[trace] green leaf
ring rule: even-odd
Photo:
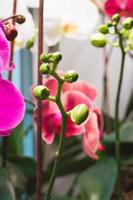
[[[85,157],[83,158],[75,161],[65,162],[60,162],[60,164],[58,168],[58,170],[57,177],[66,176],[72,174],[79,173],[86,169],[90,166],[94,164],[95,162],[95,161],[87,157]],[[43,184],[46,184],[49,180],[50,179],[53,167],[53,165],[50,165],[48,168],[48,170],[42,173],[42,180]],[[35,192],[35,181],[36,183],[35,177],[35,173],[34,176],[29,179],[27,190],[28,193],[31,194]]]
[[[116,179],[117,173],[115,161],[112,159],[108,159],[104,161],[99,161],[98,163],[91,167],[80,175],[78,181],[78,183],[80,191],[81,199],[86,200],[94,200],[92,199],[101,200],[110,200],[111,195],[113,191]]]
[[[22,155],[23,151],[23,140],[24,134],[23,123],[21,123],[18,127],[13,130],[11,135],[8,139],[8,146],[10,154]]]
[[[73,200],[68,197],[65,197],[61,196],[63,197],[59,196],[53,196],[51,200]]]
[[[8,177],[6,170],[1,167],[0,170],[0,200],[13,200],[17,199],[15,197],[15,193],[11,182]]]
[[[126,142],[132,143],[133,141],[133,122],[126,122],[128,123],[124,123],[121,128],[120,132],[120,136],[121,142],[125,142],[128,143]]]
[[[36,164],[35,160],[29,157],[16,156],[12,155],[14,156],[10,156],[9,155],[8,160],[14,164],[24,173],[26,177],[30,177],[33,176],[34,178],[36,171]]]
[[[132,143],[133,141],[133,122],[127,122],[123,124],[120,129],[120,139],[121,143]],[[115,133],[111,133],[113,134],[107,135],[104,136],[104,140],[105,144],[107,142],[113,142],[114,144],[115,140]]]
[[[10,181],[11,179],[13,185],[15,189],[19,189],[20,191],[24,191],[26,183],[27,178],[23,173],[20,168],[17,167],[17,165],[8,162],[7,165],[7,173],[10,178]]]

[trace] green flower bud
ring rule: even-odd
[[[91,40],[90,40],[92,45],[96,47],[97,47],[101,48],[105,46],[107,42],[105,36],[104,35],[100,33],[95,33],[97,34],[92,35]]]
[[[120,33],[122,34],[124,39],[128,39],[129,36],[131,32],[131,30],[128,30],[123,28]]]
[[[120,19],[120,15],[117,13],[118,14],[114,14],[112,17],[112,20],[116,22],[117,23],[118,23]]]
[[[29,49],[33,47],[35,40],[36,39],[32,38],[28,40],[26,44],[26,48]]]
[[[40,56],[40,60],[45,63],[48,63],[51,56],[51,53],[47,54],[42,53]]]
[[[50,62],[57,64],[59,63],[62,58],[62,56],[60,52],[56,52],[52,53],[49,59],[49,63]]]
[[[43,74],[49,74],[50,72],[50,68],[48,63],[45,63],[41,64],[41,65],[39,69],[39,71]]]
[[[37,99],[42,100],[47,99],[49,97],[50,93],[49,89],[45,86],[41,85],[36,86],[33,90],[33,94]]]
[[[100,25],[98,29],[100,33],[105,34],[109,33],[109,31],[107,25],[103,24],[104,25]]]
[[[75,71],[71,70],[69,71],[67,71],[64,75],[65,81],[69,82],[67,83],[72,83],[76,81],[77,81],[78,77],[78,75]]]
[[[122,24],[125,29],[131,29],[133,26],[133,18],[129,17],[124,19]]]
[[[41,53],[40,59],[42,62],[47,63],[51,63],[58,64],[62,58],[62,55],[58,52],[53,52],[55,53],[51,53],[47,54],[47,55],[43,53],[42,55]]]
[[[128,39],[128,44],[131,50],[133,50],[133,32],[131,32]]]
[[[82,124],[87,118],[89,114],[89,112],[88,108],[85,104],[82,104],[78,105],[70,111],[70,117],[73,122],[78,125]]]
[[[112,27],[113,26],[111,21],[107,22],[107,27]]]

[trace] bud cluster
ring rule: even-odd
[[[131,40],[133,33],[133,29],[132,31],[133,25],[133,19],[132,17],[128,17],[123,19],[120,18],[119,14],[115,14],[114,16],[113,14],[111,21],[109,21],[105,24],[100,25],[98,29],[99,33],[93,34],[90,41],[93,46],[101,48],[104,47],[107,43],[114,47],[116,47],[120,46],[120,37],[121,37],[123,41],[125,46],[124,45],[125,51],[132,49],[131,47],[133,46],[133,40]],[[114,42],[108,40],[106,37],[107,33],[109,35],[117,35],[119,41],[114,43]]]
[[[45,53],[41,54],[40,59],[42,63],[40,67],[40,72],[43,74],[47,74],[52,76],[57,80],[58,84],[58,89],[57,94],[53,97],[54,96],[50,96],[50,91],[47,87],[43,85],[39,85],[33,88],[33,95],[39,100],[44,100],[48,99],[49,101],[53,101],[58,105],[56,106],[60,107],[58,103],[60,100],[61,102],[61,93],[59,92],[65,82],[70,83],[76,82],[78,78],[78,74],[75,71],[71,70],[64,73],[63,77],[60,76],[56,71],[56,66],[60,61],[62,57],[62,55],[58,52],[54,52],[56,53],[50,53],[46,55]],[[68,115],[75,124],[79,125],[84,122],[87,118],[89,113],[88,107],[84,104],[80,104],[75,107],[67,113],[65,114]]]

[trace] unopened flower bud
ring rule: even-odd
[[[8,28],[5,32],[6,38],[10,41],[12,41],[17,37],[18,33],[16,28],[14,27],[16,26],[11,26],[9,30]]]
[[[40,60],[45,63],[48,63],[51,56],[51,53],[47,54],[42,53],[40,56]]]
[[[133,26],[133,18],[129,17],[124,19],[122,24],[123,26],[123,28],[127,29],[131,29]]]
[[[50,62],[57,64],[59,63],[62,58],[62,56],[60,52],[56,52],[52,53],[49,59],[49,63]]]
[[[40,59],[42,62],[47,63],[51,63],[58,64],[62,58],[62,57],[61,53],[57,52],[53,52],[55,53],[50,53],[46,55],[47,54],[42,53],[44,54],[41,54]]]
[[[120,15],[117,13],[112,16],[112,20],[116,22],[117,23],[118,23],[120,19]]]
[[[64,74],[65,81],[69,82],[67,83],[72,83],[76,81],[77,81],[78,77],[78,76],[77,72],[76,72],[72,70],[68,71]]]
[[[82,124],[87,118],[89,114],[89,112],[88,108],[85,104],[82,104],[78,105],[70,111],[70,117],[73,122],[78,125]]]
[[[26,18],[22,15],[18,15],[15,19],[15,21],[19,24],[23,24],[26,20]]]
[[[49,89],[45,86],[41,85],[37,86],[33,89],[33,94],[37,99],[42,100],[47,99],[49,97],[50,93]]]
[[[28,40],[26,44],[26,48],[29,49],[33,47],[35,40],[36,39],[32,38]]]
[[[113,26],[111,21],[108,21],[107,23],[107,27],[112,27]]]
[[[41,64],[41,65],[39,69],[42,74],[49,74],[50,72],[50,68],[48,63],[45,63]]]
[[[130,49],[133,50],[133,32],[131,32],[128,39],[128,44]]]
[[[13,25],[9,22],[7,21],[2,24],[3,30],[7,39],[10,41],[12,41],[16,38],[18,33],[17,30],[14,25]]]
[[[108,26],[105,24],[101,25],[100,25],[98,29],[100,33],[105,34],[109,33]]]
[[[100,33],[95,33],[97,34],[92,35],[91,40],[90,40],[92,45],[96,47],[97,47],[101,48],[105,46],[107,42],[105,36],[104,35]]]

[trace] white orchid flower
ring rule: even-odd
[[[18,35],[16,39],[15,40],[15,48],[16,50],[22,48],[24,48],[26,45],[27,41],[34,37],[35,37],[36,32],[34,22],[31,14],[29,13],[28,8],[26,4],[26,0],[18,0],[17,3],[17,9],[16,14],[24,15],[26,19],[26,21],[22,24],[20,24],[20,25],[16,23],[16,27],[18,32]],[[13,10],[13,0],[0,0],[0,5],[2,5],[1,9],[0,10],[0,19],[3,19],[12,16]]]
[[[45,0],[44,11],[44,32],[45,40],[48,46],[52,46],[58,43],[62,37],[63,36],[74,39],[81,40],[86,40],[88,39],[90,34],[97,24],[99,19],[99,15],[98,10],[95,5],[90,1],[92,0]],[[39,1],[37,0],[27,0],[27,5],[31,7],[38,7]]]
[[[69,38],[80,40],[86,40],[88,39],[90,34],[97,24],[99,19],[99,15],[98,11],[96,7],[91,1],[87,0],[46,0],[44,15],[45,13],[45,37],[46,41],[49,46],[55,45],[60,40],[62,36],[65,36]]]

